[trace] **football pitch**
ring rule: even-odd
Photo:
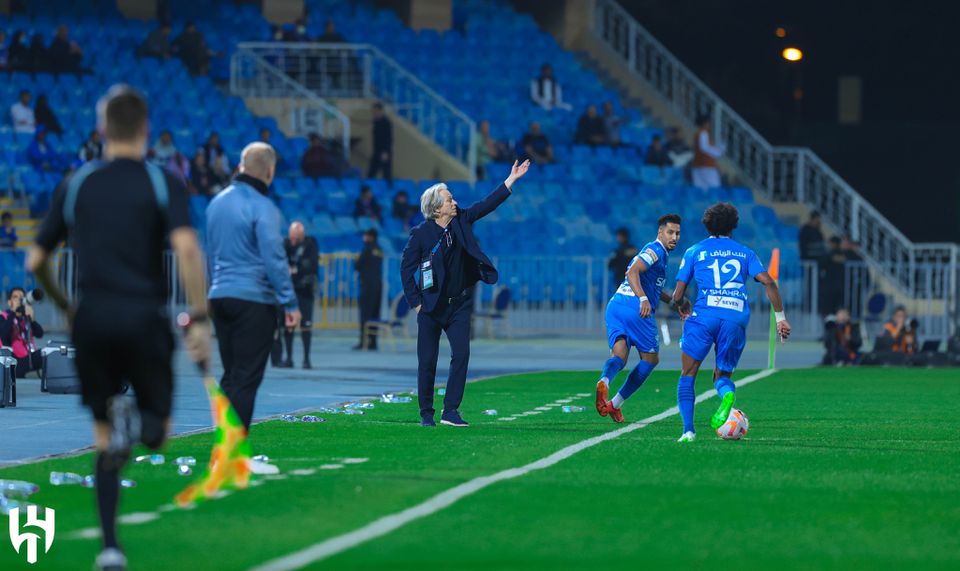
[[[165,447],[165,465],[131,464],[123,474],[138,484],[122,493],[119,535],[132,569],[439,569],[462,570],[513,569],[959,569],[960,561],[960,377],[956,370],[898,369],[792,369],[763,376],[739,371],[733,380],[756,379],[738,389],[738,407],[750,416],[750,432],[742,441],[721,441],[710,430],[709,419],[718,401],[714,396],[697,405],[697,442],[679,445],[680,421],[675,412],[677,372],[657,370],[623,408],[628,424],[616,425],[593,410],[595,371],[534,373],[493,378],[468,384],[463,413],[471,428],[420,428],[416,404],[379,404],[361,416],[321,414],[324,423],[263,422],[254,426],[251,437],[255,453],[267,454],[283,473],[258,478],[254,486],[184,511],[169,508],[172,498],[190,479],[178,476],[172,458],[192,455],[202,464],[210,454],[210,433],[175,438]],[[89,569],[100,548],[93,491],[79,486],[50,486],[51,470],[91,474],[92,456],[86,454],[2,469],[0,478],[30,480],[42,487],[30,500],[56,510],[56,540],[51,550],[29,567],[5,537],[0,543],[0,569]],[[709,371],[698,376],[698,396],[712,388]],[[562,405],[584,406],[584,412],[563,413]],[[497,416],[481,415],[484,409],[497,409]]]

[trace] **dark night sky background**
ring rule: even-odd
[[[857,2],[730,0],[622,0],[620,4],[773,144],[809,146],[914,241],[960,241],[960,55],[960,2],[882,0],[875,2]],[[855,126],[837,124],[837,84],[840,76],[859,76],[862,81],[862,124]],[[798,69],[781,58],[780,53],[788,44],[802,49],[805,56]],[[799,115],[791,95],[798,72],[804,94]],[[779,25],[787,30],[787,38],[781,40],[774,33]]]

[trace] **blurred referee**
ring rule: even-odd
[[[244,147],[238,174],[230,185],[212,200],[207,210],[208,253],[212,270],[209,298],[224,370],[220,385],[248,431],[252,420],[255,400],[273,344],[278,305],[283,307],[285,327],[291,332],[301,320],[280,229],[280,212],[266,194],[275,174],[277,156],[270,144],[255,142]],[[272,473],[277,467],[250,460],[251,471],[255,473]]]
[[[104,161],[91,161],[79,169],[57,189],[50,210],[29,253],[28,266],[60,308],[67,312],[72,324],[83,402],[92,409],[95,422],[96,458],[96,494],[104,548],[95,561],[98,569],[125,570],[127,561],[117,542],[115,521],[119,497],[119,472],[129,458],[130,449],[139,441],[151,448],[159,448],[164,442],[169,425],[173,390],[171,359],[174,346],[166,305],[167,295],[162,260],[168,241],[175,254],[191,308],[192,323],[185,340],[192,359],[206,363],[210,353],[210,335],[204,296],[203,261],[195,231],[190,227],[187,190],[178,179],[144,160],[148,137],[148,112],[146,99],[131,87],[120,85],[112,88],[97,104],[98,130],[105,136]],[[77,254],[79,306],[74,310],[53,279],[49,261],[51,253],[65,238]],[[129,398],[116,396],[125,379],[134,387],[136,408]]]

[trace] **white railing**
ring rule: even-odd
[[[281,62],[265,58],[262,54],[253,50],[243,49],[242,45],[231,58],[231,75],[230,79],[231,93],[243,97],[266,98],[296,98],[301,101],[296,110],[288,117],[290,130],[300,136],[306,136],[315,132],[328,141],[336,141],[345,162],[349,161],[351,131],[349,118],[334,106],[303,85],[293,79],[278,66]]]
[[[317,98],[375,98],[390,106],[397,114],[412,124],[424,135],[461,163],[468,169],[472,181],[476,171],[476,126],[472,119],[391,58],[375,47],[367,44],[344,44],[241,42],[233,59],[254,61],[270,69],[270,84],[273,89],[289,89],[291,84],[298,85],[297,89],[291,89],[291,96],[300,96],[305,90]],[[256,82],[259,68],[245,69],[234,65],[231,82],[240,85]],[[275,81],[277,74],[285,78],[285,82]]]
[[[949,303],[951,312],[958,312],[958,275],[960,271],[960,248],[955,244],[914,244],[809,149],[772,146],[659,42],[614,0],[596,0],[594,33],[627,67],[665,100],[677,114],[692,126],[698,116],[707,115],[712,117],[714,136],[728,145],[726,156],[738,169],[742,177],[771,200],[799,202],[818,210],[834,228],[861,242],[862,252],[868,261],[912,297],[921,297],[931,290],[942,291]],[[946,265],[936,285],[922,283],[919,267],[923,262]]]

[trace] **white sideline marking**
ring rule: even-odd
[[[497,420],[501,421],[512,421],[516,419],[515,417],[511,416],[509,417],[502,417]]]
[[[547,406],[539,406],[534,408],[534,410],[543,411],[549,411],[551,407]]]
[[[324,470],[334,470],[343,468],[345,466],[342,464],[323,464],[319,466],[319,469]]]
[[[560,404],[564,404],[572,402],[575,399],[571,398],[566,398],[564,399],[559,399],[555,401],[556,403]]]
[[[344,464],[358,464],[367,462],[370,458],[344,458],[340,461]]]
[[[373,539],[383,536],[413,521],[440,511],[458,501],[498,482],[523,476],[533,471],[547,468],[582,451],[606,441],[614,439],[679,413],[678,407],[674,406],[658,414],[630,424],[622,428],[567,446],[550,455],[521,467],[507,469],[489,476],[481,476],[444,491],[414,506],[393,514],[382,517],[356,530],[318,542],[301,550],[254,567],[250,571],[286,571],[300,568],[342,552]],[[734,383],[738,388],[771,375],[777,370],[768,369],[747,377]],[[701,402],[715,395],[716,390],[709,390],[697,396],[695,402]]]
[[[298,476],[307,476],[312,475],[316,473],[316,469],[307,468],[309,469],[296,469],[291,471],[290,474]]]

